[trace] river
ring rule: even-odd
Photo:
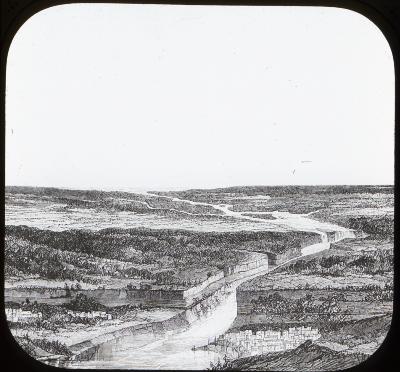
[[[227,331],[237,315],[236,291],[233,291],[226,300],[205,318],[195,323],[187,329],[181,332],[155,340],[153,334],[125,336],[100,345],[92,360],[71,362],[67,366],[71,368],[87,368],[156,369],[205,369],[209,367],[211,362],[215,362],[223,357],[217,353],[199,350],[195,351],[191,350],[193,346],[199,347],[206,344]]]
[[[264,274],[268,271],[261,271],[241,278],[231,283],[232,284],[230,293],[221,304],[208,314],[193,324],[188,328],[176,333],[156,338],[152,334],[138,335],[134,334],[118,338],[100,345],[90,361],[72,361],[67,363],[69,368],[156,369],[208,369],[211,364],[223,359],[223,355],[210,351],[199,350],[193,351],[192,348],[202,346],[226,332],[234,321],[237,315],[236,288],[245,281]],[[251,212],[236,212],[231,210],[228,204],[218,205],[162,196],[180,202],[209,206],[231,218],[256,224],[258,230],[261,224],[266,229],[271,229],[272,225],[276,229],[306,231],[320,234],[321,242],[302,248],[302,255],[309,255],[329,248],[330,244],[326,231],[334,231],[338,233],[332,241],[355,237],[354,233],[342,227],[310,219],[306,214],[297,215],[285,212],[273,212],[272,214],[276,219],[272,221],[244,215]],[[161,196],[145,193],[149,196]]]

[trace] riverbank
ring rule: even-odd
[[[61,330],[61,335],[55,336],[59,341],[68,343],[68,348],[73,354],[73,356],[61,362],[65,364],[77,361],[92,359],[99,350],[105,345],[127,337],[134,340],[135,350],[137,349],[164,339],[166,335],[172,335],[188,329],[202,316],[208,317],[209,312],[213,312],[215,308],[220,306],[219,295],[224,296],[225,288],[234,297],[234,301],[230,306],[230,311],[235,310],[232,318],[227,325],[228,327],[235,318],[237,313],[236,291],[236,287],[248,280],[253,279],[266,273],[271,269],[275,270],[278,266],[268,267],[268,259],[263,266],[262,261],[260,267],[252,268],[248,270],[234,273],[215,282],[209,284],[202,292],[202,299],[189,309],[175,314],[164,314],[160,317],[147,317],[143,323],[137,319],[130,322],[128,321],[118,324],[112,322],[99,324],[92,328],[84,330],[80,327],[67,331]],[[40,336],[51,340],[53,336],[47,333]],[[322,245],[321,249],[329,249],[329,243]],[[307,255],[309,251],[303,250],[303,255]],[[56,363],[61,363],[59,359]],[[79,335],[74,337],[72,334]],[[50,364],[54,362],[49,361]]]
[[[112,339],[109,337],[116,337],[126,331],[138,327],[143,327],[149,324],[169,319],[180,312],[178,310],[164,309],[149,309],[121,319],[107,320],[103,320],[91,325],[83,323],[65,323],[63,327],[59,327],[55,330],[32,327],[16,328],[11,327],[10,330],[14,337],[22,337],[27,336],[31,339],[44,339],[51,342],[58,342],[67,346],[70,351],[77,355],[84,351],[89,344]]]
[[[342,369],[346,369],[357,365],[368,358],[368,355],[358,352],[348,354],[322,346],[315,342],[308,340],[295,349],[287,351],[271,353],[243,358],[238,359],[218,365],[214,369],[223,370],[242,370],[267,371],[288,370],[286,371],[308,370],[321,371]]]
[[[25,332],[29,337],[45,339],[51,341],[57,341],[66,345],[73,355],[69,360],[91,359],[100,346],[125,337],[135,337],[135,347],[141,347],[161,339],[166,336],[185,330],[203,316],[208,317],[209,312],[220,306],[219,296],[225,297],[227,292],[232,298],[234,294],[234,300],[230,306],[230,312],[234,311],[233,316],[227,327],[231,324],[236,316],[236,287],[246,281],[267,273],[270,269],[267,258],[263,259],[262,254],[252,252],[251,256],[257,257],[259,264],[255,266],[238,266],[239,271],[211,283],[201,291],[201,299],[195,300],[193,306],[186,310],[179,312],[168,313],[164,310],[159,313],[153,310],[151,314],[147,311],[140,314],[141,319],[131,319],[107,321],[100,322],[93,326],[88,327],[84,325],[70,324],[65,328],[59,327],[56,332],[45,330],[29,332]],[[322,247],[328,249],[329,245]]]
[[[242,282],[263,274],[268,270],[268,263],[257,268],[253,268],[245,272],[236,273],[215,282],[209,284],[202,292],[201,298],[194,302],[188,309],[182,310],[177,310],[171,317],[158,320],[151,323],[134,325],[127,324],[126,327],[100,335],[95,336],[89,341],[71,345],[70,349],[77,355],[84,355],[86,351],[92,350],[97,346],[120,337],[123,337],[133,332],[143,334],[148,333],[149,339],[145,338],[145,342],[153,342],[158,339],[151,336],[157,334],[158,336],[178,332],[198,322],[200,319],[209,317],[215,308],[222,306],[226,301],[227,297],[234,295],[235,301],[231,306],[234,311],[236,316],[236,287]]]
[[[151,343],[160,339],[167,334],[170,335],[188,328],[193,325],[200,313],[206,314],[206,318],[209,310],[213,312],[213,308],[221,305],[219,301],[213,301],[214,296],[221,294],[230,293],[234,294],[235,300],[231,307],[235,306],[235,314],[232,322],[237,315],[236,289],[239,285],[247,281],[267,273],[270,269],[274,270],[277,266],[269,267],[268,260],[263,266],[232,274],[208,285],[202,292],[202,299],[193,306],[169,319],[159,322],[142,326],[129,327],[117,332],[112,332],[95,338],[87,342],[72,346],[74,351],[79,357],[88,358],[92,357],[99,346],[116,339],[125,337],[134,334],[135,338],[138,338],[136,346],[141,347],[147,343]],[[174,322],[179,319],[180,329],[176,328]],[[207,301],[212,301],[211,308],[208,308]],[[324,245],[321,249],[328,249],[329,245]],[[308,255],[307,250],[302,255]],[[165,326],[169,321],[169,326]]]
[[[32,329],[41,332],[42,341],[59,336],[74,353],[75,361],[68,361],[70,368],[127,368],[172,369],[181,366],[191,369],[207,369],[215,355],[193,353],[191,348],[207,344],[209,340],[227,332],[237,319],[238,307],[246,312],[243,325],[265,326],[287,314],[287,323],[311,321],[317,316],[321,324],[336,321],[340,326],[352,310],[357,313],[355,321],[360,321],[362,307],[368,302],[373,308],[367,315],[391,311],[390,262],[390,243],[386,252],[382,252],[380,242],[367,243],[371,253],[352,254],[354,241],[363,250],[358,234],[360,230],[385,238],[390,232],[390,217],[381,221],[348,217],[342,225],[343,208],[353,211],[370,205],[372,200],[378,204],[390,203],[392,196],[384,194],[370,199],[371,190],[363,187],[347,188],[253,188],[242,187],[224,190],[194,190],[177,194],[148,193],[127,195],[95,194],[57,190],[26,203],[17,191],[7,218],[21,225],[27,215],[17,204],[22,203],[25,209],[33,208],[43,198],[47,200],[47,211],[35,209],[37,218],[33,220],[38,227],[6,226],[6,276],[10,278],[29,278],[79,281],[61,288],[72,297],[69,303],[38,304],[36,312],[47,306],[57,314],[46,314],[47,329]],[[158,290],[162,287],[173,291],[192,288],[193,306],[173,314],[157,317],[146,317],[140,308],[141,318],[120,318],[121,313],[109,311],[112,306],[137,310],[138,304],[126,304],[128,292]],[[71,310],[111,312],[112,320],[68,319],[67,309],[83,287],[81,283],[97,286],[87,301],[87,308]],[[257,268],[243,267],[244,272],[235,272],[234,267],[255,252],[268,255],[268,264]],[[325,345],[340,350],[340,339],[353,331],[349,327],[337,338],[324,339]],[[254,291],[243,306],[242,291],[236,292],[237,286],[243,283],[243,287]],[[115,299],[108,309],[100,308],[94,303],[106,300],[109,293]],[[121,291],[110,291],[104,280],[122,285]],[[363,339],[355,346],[360,350],[374,349]],[[47,219],[50,206],[53,212],[52,219],[61,223],[49,225]],[[362,299],[357,298],[348,289],[356,292],[367,287]],[[261,318],[267,309],[270,317],[253,323],[251,317]],[[223,269],[230,275],[214,282]],[[332,207],[336,218],[320,218],[320,213],[330,217]],[[96,199],[100,209],[93,209],[91,198]],[[65,200],[66,207],[59,208],[60,196]],[[22,303],[26,298],[18,298],[17,305]],[[362,326],[357,332],[367,334]],[[130,228],[139,222],[141,228]],[[272,294],[274,307],[268,300]],[[296,291],[296,300],[290,295]]]

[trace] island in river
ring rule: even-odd
[[[382,343],[390,326],[393,291],[393,241],[394,191],[392,186],[295,186],[267,187],[257,186],[167,192],[103,191],[24,187],[6,187],[5,270],[5,305],[10,330],[21,346],[38,360],[71,368],[226,369],[292,369],[299,358],[311,370],[340,369],[339,360],[345,360],[350,367],[369,357]],[[309,356],[321,354],[318,364]]]

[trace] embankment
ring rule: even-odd
[[[224,305],[229,305],[229,311],[237,315],[236,301],[236,292],[229,285],[222,287],[206,298],[200,301],[191,307],[168,319],[147,324],[142,324],[131,326],[104,334],[83,342],[73,345],[69,347],[74,354],[73,360],[89,360],[94,357],[99,347],[106,343],[122,337],[130,336],[134,336],[137,341],[138,347],[160,340],[170,335],[183,332],[193,325],[206,321],[212,314],[215,309]]]

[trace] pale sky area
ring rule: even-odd
[[[394,71],[392,54],[388,43],[378,27],[359,13],[335,8],[288,7],[244,7],[75,4],[52,7],[33,16],[18,31],[10,48],[7,65],[6,114],[6,185],[22,185],[101,189],[145,188],[149,189],[204,188],[242,185],[394,184]]]

